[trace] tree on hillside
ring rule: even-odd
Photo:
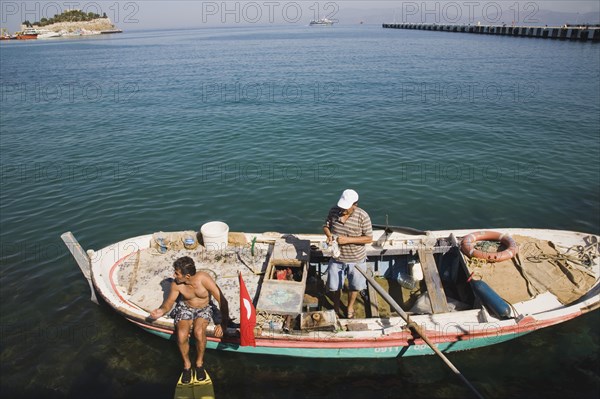
[[[54,17],[49,19],[43,18],[38,22],[36,22],[33,24],[40,26],[50,25],[54,23],[61,22],[77,22],[88,21],[100,18],[100,14],[92,13],[93,12],[85,13],[79,10],[68,10],[60,14],[54,15]],[[32,24],[28,21],[22,23],[29,26]]]

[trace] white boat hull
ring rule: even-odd
[[[413,336],[402,318],[394,315],[386,318],[378,317],[354,320],[340,319],[338,329],[334,331],[315,331],[293,330],[287,333],[277,329],[263,329],[256,337],[257,347],[240,347],[235,327],[228,329],[228,334],[222,339],[213,337],[209,326],[208,348],[228,351],[289,356],[333,358],[369,358],[426,355],[434,353],[423,341]],[[597,256],[589,270],[595,277],[595,284],[575,302],[564,305],[549,291],[524,301],[512,304],[515,314],[506,319],[496,317],[480,304],[473,308],[460,311],[430,314],[412,315],[411,320],[420,326],[441,351],[446,352],[476,348],[510,340],[536,330],[564,322],[598,308],[600,301],[600,288],[598,281],[600,263]],[[149,234],[123,240],[96,251],[89,251],[91,266],[91,277],[96,291],[109,305],[130,321],[150,332],[165,338],[170,338],[174,331],[173,320],[166,316],[152,322],[148,318],[149,312],[132,302],[132,294],[119,283],[118,272],[141,251],[149,250],[152,244],[153,235]],[[368,253],[376,253],[409,250],[417,250],[426,243],[450,237],[463,237],[474,230],[431,231],[425,236],[407,235],[395,232],[384,237],[384,231],[377,229],[374,233],[374,244],[385,238],[384,246],[368,245]],[[493,229],[510,235],[521,235],[542,240],[549,240],[565,247],[581,245],[585,238],[594,237],[598,241],[598,236],[574,232],[536,229]],[[243,233],[248,241],[268,242],[284,236],[271,233],[255,234]],[[300,240],[309,240],[317,249],[325,239],[323,235],[294,234]],[[229,315],[235,319],[239,308],[232,307]],[[237,301],[233,294],[228,299],[232,304]],[[249,290],[256,292],[256,287],[248,286]],[[352,328],[359,324],[361,328],[357,330]]]

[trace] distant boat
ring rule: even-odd
[[[33,28],[28,28],[20,32],[19,31],[16,35],[16,39],[23,40],[37,39],[39,32],[39,31]]]
[[[106,30],[100,31],[100,34],[109,34],[120,33],[124,32],[120,29],[109,29],[111,30]]]
[[[334,22],[333,21],[326,18],[320,18],[322,19],[315,20],[311,20],[309,25],[329,26],[333,25]]]
[[[14,36],[11,36],[5,28],[1,28],[3,29],[0,29],[0,40],[9,40],[14,38]]]
[[[37,37],[39,39],[45,39],[61,37],[63,35],[59,32],[57,32],[46,30],[43,32],[40,31],[40,32]]]

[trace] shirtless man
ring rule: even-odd
[[[205,375],[203,364],[203,358],[206,345],[206,330],[210,321],[215,321],[214,336],[222,337],[228,322],[228,304],[214,280],[206,272],[196,272],[195,264],[192,258],[185,256],[176,260],[173,265],[174,269],[174,280],[171,284],[171,291],[160,307],[150,312],[150,318],[157,319],[167,313],[181,294],[181,298],[171,313],[177,329],[177,343],[183,359],[184,365],[182,383],[190,383],[192,378],[192,365],[189,354],[190,349],[189,340],[190,329],[192,329],[196,342],[197,352],[197,358],[194,370],[197,380],[205,380]],[[214,315],[210,301],[211,295],[216,298],[219,303],[220,312],[216,311]]]

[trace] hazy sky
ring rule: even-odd
[[[515,19],[517,23],[531,17],[546,18],[546,11],[579,13],[583,14],[589,12],[600,13],[600,0],[568,1],[545,0],[529,1],[502,0],[488,1],[463,0],[451,1],[432,1],[374,0],[305,1],[299,0],[214,1],[187,0],[142,0],[130,1],[102,0],[10,1],[0,0],[0,26],[7,28],[11,33],[19,29],[20,23],[25,20],[37,21],[44,17],[48,18],[67,9],[79,9],[100,14],[105,13],[120,29],[127,30],[162,28],[183,28],[213,26],[288,24],[307,24],[311,19],[329,17],[342,23],[355,23],[360,20],[366,23],[377,23],[390,22],[399,15],[407,15],[411,17],[421,17],[428,22],[436,19],[443,23],[450,23],[457,12],[463,17],[469,16],[475,21],[501,20],[508,22]]]

